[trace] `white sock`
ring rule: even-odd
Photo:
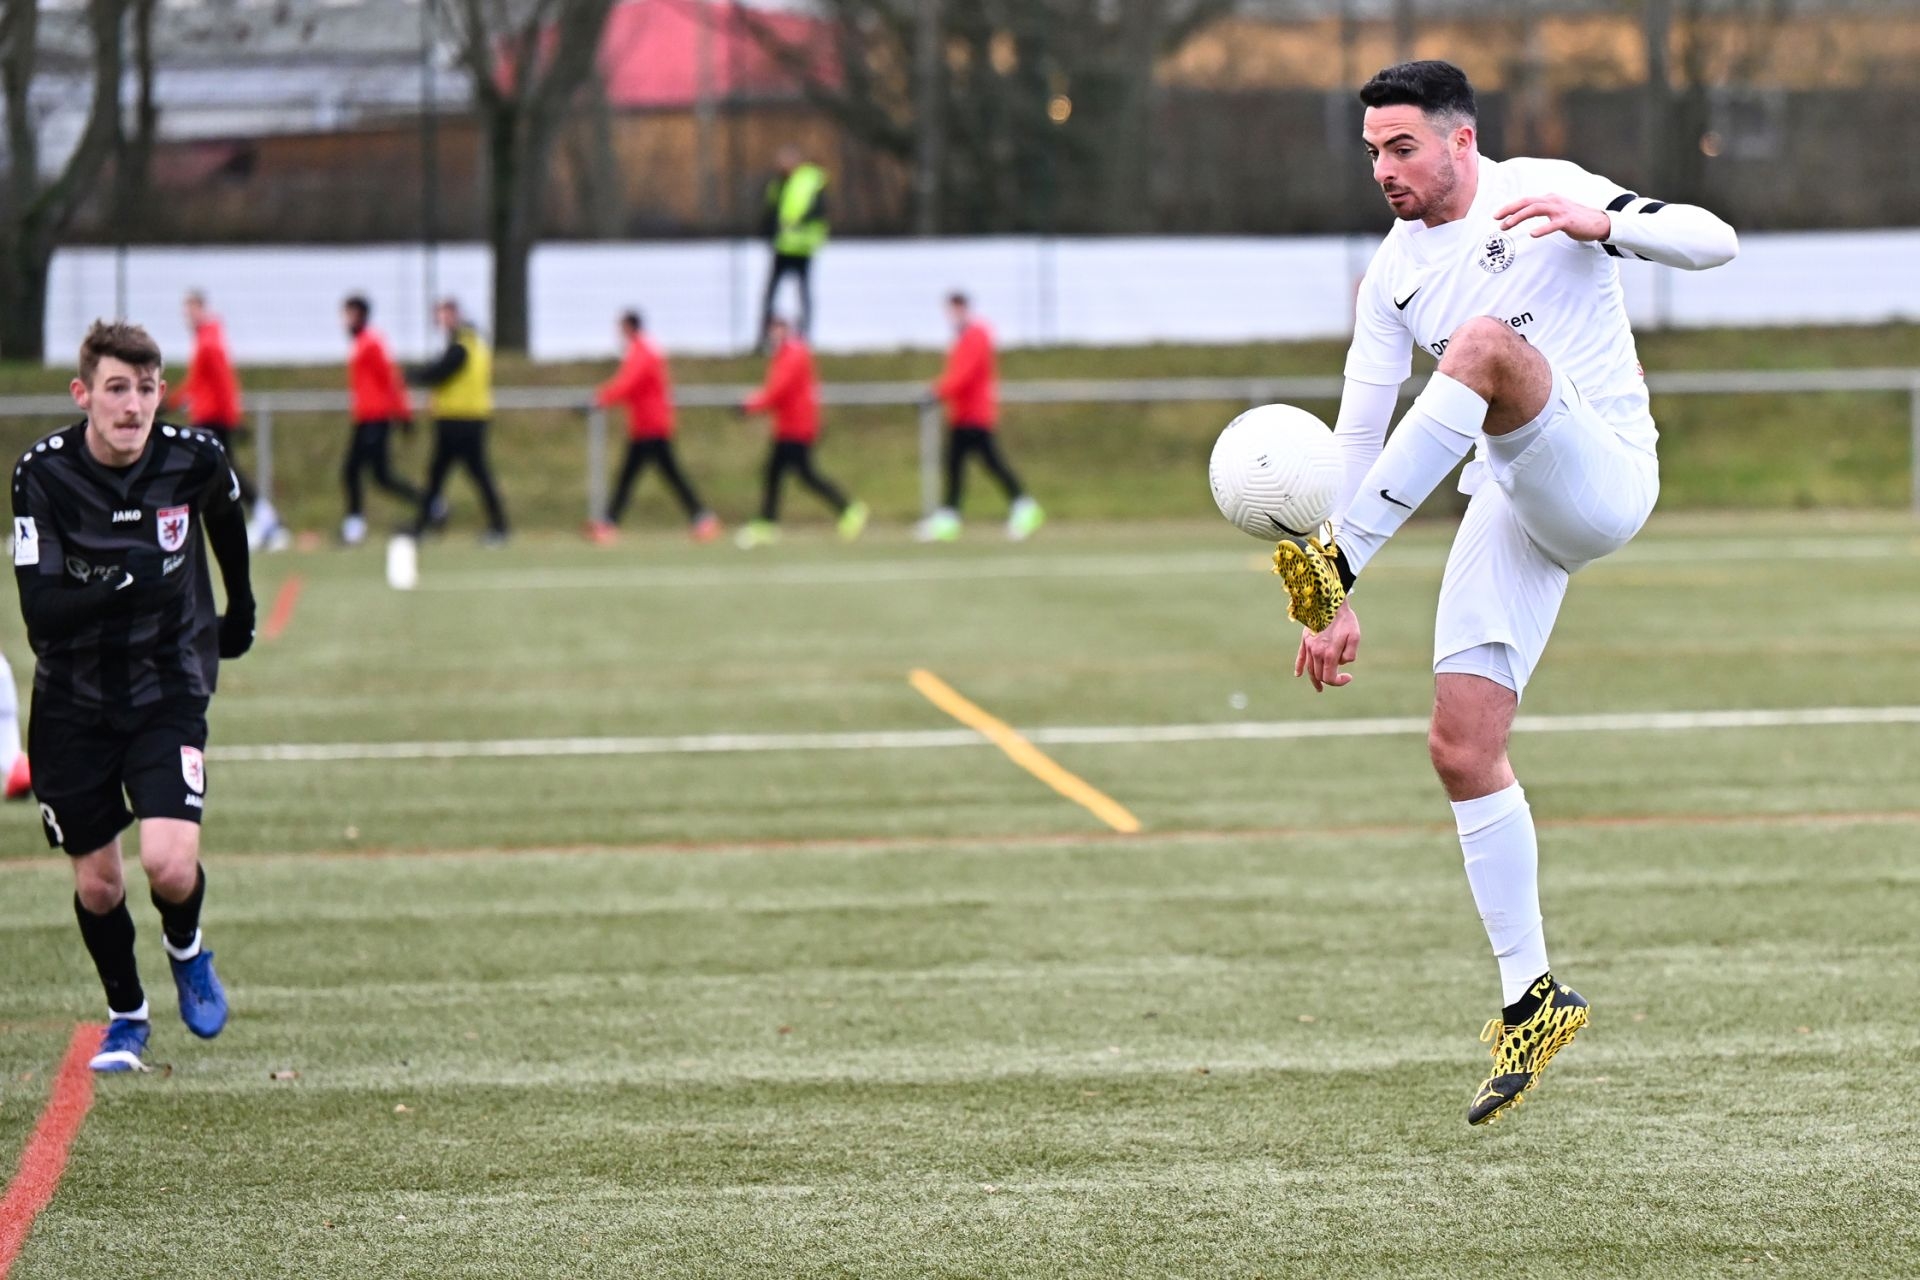
[[[117,1012],[108,1007],[109,1020],[119,1020],[150,1021],[148,1001],[144,1001],[137,1009],[130,1012]]]
[[[1388,439],[1386,445],[1361,484],[1337,532],[1338,543],[1350,567],[1357,573],[1480,439],[1489,406],[1476,392],[1445,374],[1435,373]]]
[[[1517,782],[1496,793],[1452,804],[1473,896],[1499,965],[1504,1004],[1516,1003],[1533,980],[1550,971],[1538,895],[1538,860],[1535,828],[1522,786]]]
[[[176,948],[172,942],[163,937],[163,947],[172,959],[183,962],[193,959],[199,955],[202,948],[201,931],[197,929],[192,941],[186,947]]]
[[[0,656],[0,782],[10,773],[22,750],[19,726],[17,693],[12,670],[4,656]]]

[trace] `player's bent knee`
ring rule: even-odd
[[[143,868],[153,886],[165,896],[173,896],[192,892],[198,873],[199,826],[191,822],[174,819],[147,819],[141,824],[141,859]]]
[[[1499,770],[1505,750],[1501,745],[1464,732],[1442,717],[1436,717],[1430,726],[1428,743],[1430,760],[1437,775],[1449,793],[1470,792]]]
[[[116,906],[125,896],[124,880],[116,870],[109,873],[87,873],[76,877],[76,893],[87,910],[96,914],[102,914]]]
[[[1469,351],[1477,347],[1506,344],[1522,341],[1510,326],[1496,317],[1488,315],[1473,317],[1463,322],[1452,331],[1446,348],[1448,356],[1457,351]]]
[[[125,896],[124,876],[114,846],[108,846],[91,854],[73,860],[76,896],[88,911],[97,915],[111,911]]]
[[[1527,344],[1506,322],[1490,316],[1480,316],[1469,319],[1454,329],[1448,339],[1442,364],[1476,358],[1499,357]]]
[[[1508,324],[1494,317],[1482,316],[1467,320],[1455,329],[1449,337],[1438,371],[1462,381],[1472,381],[1462,373],[1495,374],[1525,362],[1531,352],[1529,344]]]

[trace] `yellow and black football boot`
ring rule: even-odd
[[[1590,1021],[1589,1003],[1575,991],[1546,974],[1532,984],[1523,997],[1500,1016],[1488,1022],[1481,1035],[1482,1042],[1492,1042],[1493,1070],[1476,1092],[1466,1116],[1471,1125],[1493,1122],[1505,1109],[1522,1101],[1554,1056]]]
[[[1315,633],[1325,630],[1346,598],[1355,578],[1336,542],[1330,522],[1321,529],[1321,537],[1310,536],[1298,541],[1289,540],[1278,543],[1273,559],[1275,574],[1281,577],[1289,596],[1288,616]]]

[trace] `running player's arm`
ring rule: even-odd
[[[1340,548],[1337,532],[1382,454],[1400,386],[1410,374],[1413,336],[1403,317],[1403,305],[1421,285],[1410,277],[1389,244],[1377,253],[1357,293],[1355,334],[1345,364],[1345,383],[1334,435],[1343,460],[1343,489],[1334,510],[1336,538],[1325,554],[1312,550],[1296,556],[1294,547],[1284,543],[1276,549],[1276,566],[1291,555],[1297,563],[1318,562],[1322,598],[1339,602],[1331,616],[1315,625],[1295,607],[1289,612],[1306,623],[1293,670],[1296,677],[1307,675],[1316,692],[1350,683],[1353,677],[1339,668],[1358,659],[1360,626],[1347,593],[1353,588],[1355,571]],[[1299,601],[1290,580],[1289,595]]]
[[[1343,461],[1343,484],[1332,514],[1338,528],[1370,469],[1381,454],[1401,386],[1411,372],[1412,335],[1392,301],[1392,269],[1385,251],[1377,255],[1362,282],[1357,298],[1355,331],[1344,369],[1345,382],[1333,433]]]
[[[382,376],[390,385],[394,404],[401,407],[404,416],[401,420],[406,427],[410,428],[413,409],[405,380],[398,365],[382,347],[377,351],[382,368]]]
[[[932,388],[936,398],[951,400],[978,381],[985,372],[987,351],[984,343],[978,341],[970,331],[954,345],[945,369]]]
[[[462,344],[450,340],[447,349],[431,364],[416,367],[407,371],[406,382],[412,386],[437,387],[455,375],[466,364],[467,352]]]
[[[139,584],[131,572],[122,571],[108,581],[76,581],[65,574],[66,555],[51,501],[45,493],[39,471],[24,463],[13,484],[13,555],[22,613],[32,640],[62,640],[71,638],[96,621],[140,607],[156,584]]]
[[[636,393],[641,388],[644,371],[642,367],[644,358],[640,352],[630,350],[614,375],[599,388],[594,401],[600,406],[607,407],[617,404]]]
[[[253,643],[257,610],[250,579],[250,560],[245,513],[236,474],[222,460],[213,469],[213,474],[202,496],[202,517],[213,556],[219,566],[227,601],[226,613],[220,618],[219,655],[222,659],[234,659],[246,653]]]
[[[1567,161],[1534,161],[1542,169],[1542,185],[1552,193],[1518,199],[1496,212],[1506,230],[1534,220],[1527,230],[1535,239],[1558,231],[1575,240],[1598,244],[1609,256],[1654,262],[1684,270],[1705,270],[1731,261],[1738,253],[1738,235],[1724,220],[1702,207],[1647,198]]]
[[[797,360],[777,356],[771,364],[764,383],[760,390],[742,405],[745,413],[756,413],[768,410],[788,397],[800,379],[801,369]]]
[[[163,402],[163,409],[179,411],[188,415],[194,405],[204,401],[205,364],[199,340],[196,335],[195,344],[189,356],[187,367],[181,381],[170,390]]]

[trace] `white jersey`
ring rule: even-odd
[[[1526,224],[1502,231],[1494,213],[1521,198],[1556,194],[1595,209],[1644,213],[1663,207],[1570,162],[1526,157],[1497,162],[1481,157],[1476,197],[1465,217],[1432,228],[1416,220],[1396,223],[1370,264],[1359,290],[1355,332],[1344,369],[1347,379],[1380,386],[1397,386],[1409,376],[1414,342],[1439,358],[1451,334],[1467,320],[1490,315],[1526,337],[1629,445],[1652,453],[1657,436],[1619,280],[1616,258],[1635,255],[1609,244],[1576,241],[1561,233],[1533,239]]]

